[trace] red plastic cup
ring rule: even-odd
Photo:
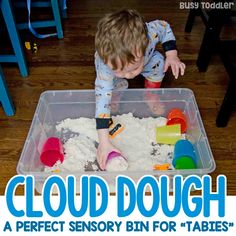
[[[64,160],[63,146],[61,141],[59,138],[53,137],[51,137],[47,139],[43,146],[43,148],[40,157],[41,162],[45,165],[51,167],[58,161],[59,161],[62,163]]]
[[[187,129],[187,124],[186,117],[180,109],[176,108],[174,109],[172,109],[169,113],[167,117],[167,125],[169,125],[180,124],[181,126],[181,133],[185,133]]]

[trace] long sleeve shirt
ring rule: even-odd
[[[112,97],[113,83],[114,78],[116,77],[114,73],[102,60],[96,52],[95,57],[96,77],[95,84],[96,106],[96,110],[95,114],[97,129],[109,128],[110,109],[111,97]],[[147,29],[148,45],[145,52],[144,59],[144,67],[148,63],[155,53],[156,44],[161,43],[165,52],[176,49],[176,40],[174,35],[168,23],[164,21],[160,20],[157,20],[146,23]],[[147,71],[144,72],[147,73]]]

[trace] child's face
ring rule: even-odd
[[[113,70],[116,76],[120,78],[133,79],[133,78],[141,73],[143,69],[144,65],[144,56],[137,56],[136,55],[135,60],[133,63],[128,63],[130,64],[125,65],[123,69],[119,69],[122,68],[121,62],[118,60],[117,59],[118,67],[116,70]],[[108,66],[112,69],[111,63],[108,62]]]

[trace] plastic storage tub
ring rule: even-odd
[[[41,94],[33,119],[17,168],[17,173],[26,175],[29,174],[34,176],[36,181],[35,186],[37,191],[41,192],[43,184],[46,178],[53,173],[47,173],[43,171],[44,167],[41,163],[39,157],[43,142],[49,137],[54,136],[56,132],[55,125],[60,121],[67,118],[76,118],[81,117],[94,118],[95,108],[95,97],[94,90],[63,90],[59,91],[47,91]],[[95,173],[104,178],[110,186],[114,185],[116,176],[122,174],[131,177],[135,182],[144,175],[153,175],[158,178],[160,175],[165,174],[171,177],[177,174],[187,176],[191,174],[195,174],[200,176],[214,171],[215,167],[215,163],[208,141],[194,95],[190,89],[180,89],[149,89],[154,93],[158,94],[161,102],[165,105],[165,112],[163,116],[167,116],[168,111],[174,108],[180,108],[184,113],[187,119],[188,130],[187,131],[187,136],[194,146],[197,156],[197,169],[187,170],[174,170],[160,171],[156,170],[144,171],[109,172],[103,171]],[[119,103],[119,109],[118,114],[122,114],[132,112],[134,116],[142,118],[145,117],[153,116],[144,100],[144,94],[149,90],[145,89],[129,89],[121,92],[117,91],[112,95],[120,95],[113,98],[122,97],[118,100],[113,99],[112,103]],[[62,177],[70,174],[75,175],[79,183],[79,177],[84,174],[94,174],[94,172],[67,172],[59,173]]]

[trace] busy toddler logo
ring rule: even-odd
[[[22,236],[35,234],[40,235],[45,235],[45,233],[64,235],[68,235],[81,232],[87,235],[101,233],[105,233],[111,235],[117,235],[121,233],[125,235],[131,232],[136,232],[147,233],[153,235],[158,232],[161,235],[167,233],[187,235],[190,231],[193,234],[200,235],[206,232],[210,235],[217,232],[232,234],[235,230],[234,216],[228,215],[226,200],[226,177],[222,175],[217,177],[217,191],[212,193],[211,177],[207,175],[200,177],[192,175],[185,178],[177,175],[173,179],[172,185],[168,176],[163,175],[158,180],[153,176],[144,176],[136,183],[130,178],[126,176],[118,176],[116,179],[116,195],[110,195],[110,190],[108,185],[104,179],[94,175],[90,176],[84,175],[79,178],[72,176],[67,176],[64,180],[61,176],[54,175],[48,178],[44,184],[41,196],[35,196],[34,192],[35,184],[34,176],[27,176],[19,175],[13,177],[7,184],[5,192],[5,196],[1,198],[1,205],[4,206],[1,211],[0,232],[4,235]],[[19,185],[24,185],[25,196],[15,196],[15,191]],[[193,189],[202,191],[199,195],[191,196],[191,191]],[[170,194],[170,186],[172,186],[173,194]],[[146,195],[147,189],[151,194]]]
[[[234,5],[234,2],[232,1],[220,1],[216,2],[216,1],[211,2],[205,1],[180,1],[179,6],[180,9],[200,9],[198,8],[210,10],[213,9],[232,9]]]

